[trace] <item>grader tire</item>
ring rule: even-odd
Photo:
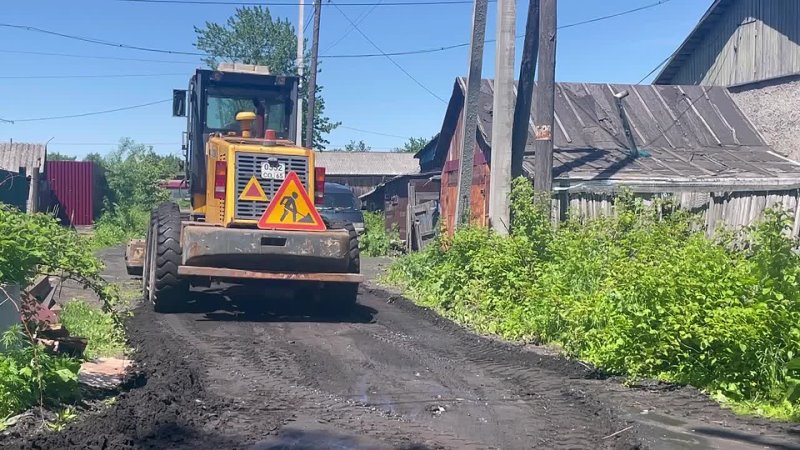
[[[337,313],[350,310],[356,305],[359,285],[358,283],[332,283],[325,286],[323,305],[325,312],[332,313]],[[360,273],[360,252],[357,232],[352,224],[348,224],[343,228],[347,230],[350,236],[349,243],[349,254],[348,273]]]
[[[151,278],[152,282],[150,295],[155,311],[165,313],[180,312],[185,306],[189,289],[188,281],[178,276],[178,269],[181,263],[182,253],[180,244],[181,224],[180,211],[176,203],[168,203],[158,208],[156,220],[153,229],[154,247],[155,253],[151,259]]]

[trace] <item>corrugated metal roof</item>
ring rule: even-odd
[[[419,172],[419,164],[412,153],[378,152],[360,152],[326,151],[316,153],[316,166],[326,167],[326,174],[344,176],[350,175],[371,176],[392,176]]]
[[[24,167],[28,169],[38,166],[43,166],[45,161],[46,146],[43,144],[17,143],[18,142],[10,143],[0,143],[0,168],[14,172],[18,171],[20,167]]]
[[[574,83],[557,83],[555,100],[554,153],[554,178],[564,180],[668,180],[771,179],[800,184],[800,164],[776,154],[735,104],[726,89],[721,87],[646,85],[625,85]],[[482,80],[479,116],[479,129],[487,142],[491,142],[493,80]],[[635,143],[642,156],[633,158],[623,126],[623,121],[614,93],[629,92],[621,101]],[[533,124],[531,120],[526,156],[525,169],[533,173]],[[463,96],[464,80],[459,78],[458,82]]]
[[[672,78],[682,65],[690,56],[695,49],[703,40],[710,29],[712,29],[720,18],[731,5],[738,0],[715,0],[701,18],[696,26],[689,34],[685,40],[673,54],[653,82],[655,84],[668,84],[672,82]]]

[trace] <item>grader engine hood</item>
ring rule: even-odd
[[[289,145],[281,145],[272,141],[227,137],[211,137],[208,142],[210,165],[215,172],[210,179],[214,180],[213,193],[219,203],[218,209],[224,226],[237,226],[256,227],[267,209],[276,197],[281,197],[278,201],[284,200],[279,211],[274,213],[285,222],[293,220],[301,224],[313,215],[318,215],[314,207],[315,185],[315,167],[314,154],[312,150]],[[288,184],[283,193],[279,192],[284,184]],[[300,198],[304,193],[308,198],[307,202]],[[279,223],[273,228],[281,228]]]

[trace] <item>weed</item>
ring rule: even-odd
[[[71,335],[84,337],[89,341],[84,355],[89,358],[93,358],[120,355],[126,350],[123,332],[116,325],[114,319],[110,314],[93,307],[83,300],[74,300],[65,304],[60,314],[61,322]]]
[[[359,238],[359,244],[361,252],[367,256],[386,256],[390,254],[394,244],[400,240],[396,227],[392,227],[392,230],[387,230],[383,213],[373,212],[364,212],[365,227],[365,231]]]
[[[77,418],[77,415],[75,411],[72,407],[66,407],[57,413],[54,421],[46,423],[48,427],[53,431],[59,432],[64,430],[67,424]]]
[[[77,400],[79,396],[78,381],[78,371],[81,365],[77,360],[64,356],[47,354],[38,344],[31,344],[17,325],[3,334],[3,344],[6,349],[0,356],[0,417],[8,417],[40,403],[50,405]]]

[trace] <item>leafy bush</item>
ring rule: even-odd
[[[150,146],[135,143],[132,139],[125,138],[120,141],[118,149],[110,154],[102,157],[96,155],[92,157],[104,170],[108,187],[103,216],[96,222],[92,242],[92,248],[97,249],[117,245],[131,239],[143,237],[146,233],[150,209],[169,199],[169,193],[159,185],[164,180],[174,178],[179,172],[179,159],[173,155],[164,156],[157,154]]]
[[[378,212],[364,212],[365,227],[365,231],[359,238],[359,244],[361,252],[368,256],[386,256],[390,254],[394,244],[400,240],[396,227],[394,227],[390,230],[386,230],[385,219],[383,214]]]
[[[118,245],[132,239],[143,238],[146,234],[150,216],[149,210],[142,207],[131,206],[127,208],[118,208],[112,212],[108,212],[102,215],[95,224],[94,231],[91,241],[91,245],[93,249],[100,249]]]
[[[65,304],[59,316],[64,327],[69,331],[71,335],[83,337],[89,341],[84,356],[91,358],[120,355],[125,349],[125,342],[123,332],[116,326],[113,316],[98,309],[81,300],[74,300]]]
[[[533,200],[529,182],[515,182],[512,204],[514,233],[506,238],[482,229],[466,228],[449,237],[443,236],[421,253],[404,258],[393,267],[388,278],[404,286],[414,299],[482,332],[498,334],[508,339],[524,339],[557,344],[570,354],[617,373],[695,385],[720,398],[741,403],[782,405],[791,384],[785,363],[800,354],[800,257],[794,250],[799,242],[789,237],[789,216],[783,211],[769,211],[760,224],[716,240],[709,239],[693,217],[659,201],[648,206],[626,194],[617,199],[615,216],[583,221],[573,219],[553,230],[545,213]]]
[[[0,353],[0,419],[16,414],[40,403],[51,405],[63,402],[71,402],[77,400],[79,396],[78,381],[79,361],[68,357],[48,354],[38,345],[32,345],[20,331],[19,327],[14,327],[6,332],[2,337],[4,352]]]
[[[73,231],[60,226],[53,216],[42,214],[28,215],[0,203],[0,284],[16,284],[25,285],[39,274],[56,274],[80,283],[96,292],[103,302],[103,307],[119,330],[119,322],[113,308],[119,297],[118,290],[105,282],[101,276],[102,265],[94,256],[84,240]],[[34,299],[24,298],[16,306],[23,316],[23,335],[18,328],[4,334],[2,346],[4,350],[0,355],[0,419],[25,409],[36,403],[51,404],[75,399],[77,395],[77,374],[79,363],[72,359],[47,354],[36,340],[39,324],[35,319]],[[1,290],[0,301],[11,301]]]

